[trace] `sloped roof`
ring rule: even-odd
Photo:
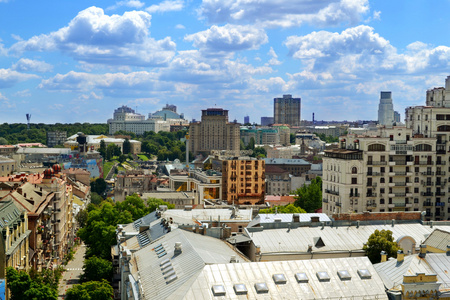
[[[438,229],[435,229],[427,238],[424,242],[425,245],[441,250],[444,252],[448,251],[447,250],[447,245],[450,245],[450,232]]]
[[[248,227],[252,227],[260,224],[269,223],[275,223],[275,219],[281,219],[281,223],[288,223],[293,222],[293,214],[285,213],[280,213],[276,214],[260,214],[256,217],[249,223]],[[311,222],[311,217],[319,217],[319,222],[331,222],[331,220],[326,214],[322,213],[303,213],[299,214],[298,213],[300,222]]]
[[[354,257],[352,258],[345,258],[289,261],[240,263],[234,263],[211,265],[205,266],[185,294],[175,293],[174,297],[182,299],[216,299],[213,290],[213,286],[223,286],[225,294],[221,298],[234,299],[336,299],[340,297],[347,299],[388,299],[381,279],[377,274],[367,257]],[[257,293],[255,285],[259,283],[265,283],[268,289],[267,293]],[[243,294],[237,294],[234,285],[243,283],[248,292]],[[337,273],[345,269],[351,277],[349,280],[341,280]],[[370,278],[359,277],[358,270],[367,270],[370,274]],[[319,280],[317,272],[326,272],[330,280]],[[303,273],[307,282],[299,282],[295,276],[299,273]],[[275,274],[282,274],[281,282],[277,284],[274,279]]]

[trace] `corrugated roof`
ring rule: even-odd
[[[286,230],[286,228],[276,229],[266,229],[258,232],[257,228],[245,228],[248,235],[252,237],[254,245],[260,245],[262,253],[266,253],[275,252],[273,253],[283,252],[302,253],[307,251],[309,243],[313,245],[313,252],[361,250],[364,243],[366,243],[370,235],[376,230],[389,230],[393,232],[394,241],[402,236],[411,236],[416,242],[417,246],[421,244],[434,229],[417,223],[410,224],[395,224],[395,226],[387,225],[362,225],[358,228],[355,226],[345,226],[335,227],[328,226],[320,227],[302,227]],[[321,237],[325,246],[318,248],[314,246],[314,237]],[[435,226],[435,228],[439,228],[443,230],[450,231],[450,226]]]
[[[424,244],[446,252],[447,250],[447,245],[450,245],[450,232],[444,231],[439,229],[435,229],[425,241]]]
[[[221,298],[232,299],[360,299],[388,299],[382,281],[366,256],[350,258],[325,259],[269,262],[235,263],[211,265],[205,266],[185,294],[173,294],[181,299],[216,299],[212,286],[222,286],[224,294]],[[257,293],[254,285],[259,283],[265,283],[268,290],[266,293]],[[351,277],[349,280],[341,280],[337,273],[342,270],[346,270]],[[371,278],[363,279],[358,275],[358,270],[368,270]],[[247,291],[237,295],[235,284],[244,284]],[[330,280],[318,280],[317,272],[326,272]],[[276,284],[274,278],[274,274],[281,274],[281,283]],[[296,278],[296,273],[304,273],[300,275]]]
[[[205,222],[209,221],[211,217],[213,221],[217,221],[220,216],[220,221],[240,220],[247,221],[252,219],[252,209],[236,209],[234,217],[232,209],[195,209],[189,210],[175,209],[171,209],[163,212],[162,218],[168,219],[172,217],[174,222],[180,224],[187,224],[184,222],[188,222],[188,224],[192,224],[197,223],[194,221]]]
[[[142,286],[144,293],[143,299],[174,299],[173,295],[175,291],[182,294],[190,287],[189,280],[195,279],[196,275],[201,272],[204,266],[208,264],[226,263],[230,261],[232,255],[238,255],[225,242],[214,238],[176,229],[144,248],[133,253],[136,263],[136,271],[133,275],[136,280],[138,270],[140,278],[139,284]],[[167,259],[171,263],[168,268],[172,267],[173,274],[177,278],[170,282],[167,274],[163,274],[160,263]],[[174,256],[174,248],[176,241],[181,243],[182,251],[179,255]],[[160,254],[167,253],[158,258],[157,251],[163,250]]]

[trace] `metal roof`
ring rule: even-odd
[[[183,294],[190,286],[190,281],[200,273],[204,266],[209,264],[226,263],[230,261],[232,255],[239,255],[234,251],[223,241],[210,237],[192,233],[184,230],[176,229],[162,237],[148,246],[137,251],[133,254],[136,264],[134,268],[133,278],[137,279],[139,274],[140,279],[139,283],[143,291],[142,299],[159,299],[178,298],[173,296],[176,290],[178,295]],[[180,242],[182,251],[179,255],[175,255],[174,248],[176,242]]]
[[[286,253],[290,252],[295,253],[303,253],[307,251],[309,243],[313,246],[312,251],[316,253],[332,251],[340,251],[361,250],[371,234],[376,230],[389,230],[393,232],[394,241],[402,236],[411,236],[415,241],[417,246],[421,244],[434,229],[419,223],[410,223],[411,224],[379,225],[362,225],[358,228],[355,226],[332,226],[305,227],[293,228],[289,230],[285,228],[273,229],[245,228],[246,234],[252,238],[254,244],[261,246],[261,253]],[[324,246],[318,248],[313,239],[321,236]],[[434,226],[445,231],[450,231],[450,226]]]
[[[435,229],[427,238],[424,242],[425,245],[441,250],[445,252],[447,251],[447,245],[450,245],[450,232],[444,231],[439,229]]]
[[[260,224],[277,222],[275,221],[281,219],[281,222],[293,222],[293,215],[295,214],[282,213],[278,213],[280,214],[260,214],[252,221],[256,221],[254,220],[259,217],[259,222]],[[326,214],[322,213],[300,213],[299,216],[300,222],[311,222],[311,217],[319,217],[319,221],[322,222],[331,222],[331,220]]]
[[[302,159],[294,159],[276,158],[266,158],[264,159],[266,164],[278,164],[297,165],[310,165],[310,163]]]
[[[166,219],[173,218],[174,223],[183,224],[187,223],[189,224],[193,224],[197,221],[202,222],[208,222],[212,218],[213,221],[217,221],[220,218],[221,221],[250,221],[252,218],[252,209],[236,209],[233,216],[233,209],[194,209],[190,210],[174,209],[170,209],[163,212],[162,217]]]
[[[377,274],[367,257],[324,259],[268,262],[234,263],[211,265],[205,266],[185,294],[173,294],[181,299],[216,299],[214,292],[220,291],[225,299],[388,299],[381,279]],[[338,274],[339,270],[348,272],[342,272],[351,278],[341,279]],[[322,281],[318,277],[318,272],[330,278]],[[369,272],[370,276],[360,276],[358,272],[366,274]],[[257,288],[264,288],[261,292],[257,293]],[[223,288],[217,289],[218,286]]]

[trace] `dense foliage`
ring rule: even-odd
[[[145,132],[144,135],[139,137],[139,139],[142,143],[141,147],[141,151],[149,155],[153,155],[157,156],[157,159],[161,161],[168,159],[172,161],[175,159],[179,159],[181,161],[185,161],[185,156],[186,146],[185,142],[180,141],[180,139],[186,137],[187,131],[185,130],[174,132],[161,132],[157,133],[153,132]],[[191,153],[190,158],[190,161],[193,157]]]
[[[272,214],[276,212],[279,213],[306,213],[306,211],[300,207],[298,207],[292,204],[289,204],[285,206],[274,206],[270,208],[266,209],[261,209],[259,212],[259,213],[264,214]]]
[[[339,137],[327,136],[323,133],[319,134],[315,133],[321,140],[327,143],[335,143],[339,141]]]
[[[320,177],[316,177],[316,178],[312,180],[310,185],[304,185],[300,188],[295,191],[296,196],[294,197],[296,200],[294,204],[295,206],[303,208],[306,212],[310,213],[314,213],[318,209],[322,207],[322,180]]]
[[[364,245],[363,249],[365,253],[373,264],[381,262],[381,251],[385,251],[388,257],[396,257],[397,253],[399,249],[396,242],[395,243],[392,235],[392,231],[388,230],[374,230],[376,231],[372,234],[370,236],[367,243]]]
[[[83,269],[83,273],[81,276],[81,282],[94,281],[98,281],[102,279],[111,280],[113,273],[113,268],[111,262],[107,260],[93,256],[94,257],[87,258],[84,262]]]
[[[113,287],[105,280],[100,281],[91,281],[76,285],[68,290],[67,291],[65,299],[68,300],[111,300],[113,296]]]
[[[6,278],[8,283],[8,287],[12,295],[11,300],[57,300],[58,296],[58,281],[61,275],[54,274],[52,270],[47,270],[43,273],[34,272],[33,279],[26,271],[18,271],[11,267],[8,267],[6,271]]]
[[[53,124],[42,124],[44,123],[35,124],[31,123],[29,131],[26,124],[20,124],[16,123],[12,124],[5,123],[0,125],[0,137],[3,137],[9,144],[26,143],[36,142],[46,144],[46,133],[49,131],[66,131],[68,137],[79,132],[89,135],[94,135],[107,134],[109,130],[108,124],[95,124],[85,123],[63,124],[59,123]]]

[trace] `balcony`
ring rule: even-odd
[[[407,186],[408,183],[406,182],[395,182],[395,186]]]
[[[433,206],[434,203],[429,201],[427,201],[423,203],[424,208],[426,206]]]
[[[433,192],[421,192],[421,194],[420,192],[421,196],[433,196]]]
[[[444,181],[436,182],[436,186],[445,186],[447,182],[445,179]]]
[[[436,202],[435,205],[439,207],[441,207],[445,206],[445,202]]]
[[[342,203],[338,202],[337,201],[335,205],[339,207],[342,207]]]
[[[385,175],[379,172],[367,172],[367,176],[380,176]]]
[[[389,172],[389,175],[392,176],[406,176],[407,174],[407,172],[405,171],[398,171],[394,172]]]
[[[375,193],[369,193],[371,194],[367,193],[366,196],[367,197],[377,197],[377,194]]]
[[[325,193],[333,194],[334,195],[339,196],[339,191],[334,191],[327,189],[325,189]]]
[[[329,202],[328,199],[322,199],[323,204],[324,203],[328,203]]]
[[[350,193],[349,197],[360,197],[360,193]]]
[[[394,193],[394,197],[406,197],[406,193]]]
[[[417,165],[432,165],[434,164],[433,161],[415,161],[414,164]]]
[[[444,145],[448,142],[447,141],[443,140],[438,140],[437,139],[436,144],[440,145]]]
[[[376,202],[372,201],[368,202],[367,201],[366,207],[369,208],[376,208],[377,206]]]
[[[369,161],[368,160],[367,165],[387,165],[387,162],[385,161]]]
[[[377,183],[375,182],[370,182],[372,183],[367,183],[367,187],[377,187]]]
[[[446,161],[436,161],[436,165],[446,165]]]
[[[434,184],[434,182],[428,181],[421,181],[421,184],[424,186],[433,186]]]
[[[406,207],[407,204],[404,202],[396,202],[398,203],[393,203],[394,205],[394,207]]]
[[[428,171],[430,172],[421,172],[421,175],[430,176],[434,176],[434,174],[436,173],[432,172]]]
[[[436,175],[445,176],[446,174],[446,172],[444,171],[436,171]]]
[[[426,212],[425,217],[433,217],[433,213],[429,212]]]
[[[440,192],[436,192],[436,196],[445,196],[445,192],[441,191]]]

